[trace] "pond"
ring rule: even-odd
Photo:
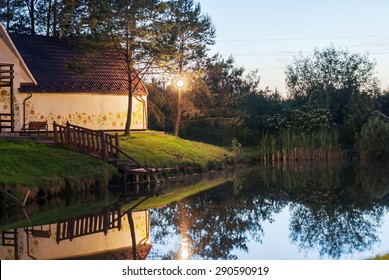
[[[163,208],[151,210],[151,237],[154,245],[148,259],[186,258],[199,259],[272,259],[277,260],[294,259],[363,259],[389,252],[389,165],[381,163],[347,163],[331,162],[327,163],[298,162],[290,164],[281,164],[269,166],[261,166],[239,171],[233,180],[208,191],[200,193]]]
[[[87,198],[90,203],[98,206],[83,213],[74,205],[90,205],[79,200],[63,203],[61,208],[73,213],[63,218],[58,209],[53,211],[58,217],[47,222],[39,223],[35,213],[28,218],[34,224],[8,228],[3,230],[2,237],[7,239],[0,247],[0,259],[176,259],[270,259],[274,260],[297,259],[364,259],[389,252],[389,164],[380,162],[296,162],[285,164],[262,165],[232,170],[219,174],[215,173],[183,179],[168,180],[164,185],[142,190],[136,195],[132,192],[100,193],[94,198],[97,202]],[[38,207],[48,212],[48,202]]]

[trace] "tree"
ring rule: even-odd
[[[358,150],[362,157],[377,158],[387,158],[389,155],[389,149],[388,145],[389,139],[389,124],[382,120],[377,117],[373,117],[363,126],[360,134],[358,138],[357,145]]]
[[[378,96],[380,91],[378,87],[379,82],[375,75],[374,67],[375,63],[371,61],[367,55],[362,55],[348,52],[347,50],[338,50],[332,47],[321,50],[316,49],[311,57],[306,57],[298,56],[286,69],[286,83],[290,99],[295,100],[299,106],[308,105],[312,108],[323,108],[328,110],[332,114],[334,123],[340,128],[340,142],[344,148],[352,148],[355,144],[356,135],[367,120],[368,116],[375,107],[373,100]]]
[[[171,49],[168,57],[170,72],[174,75],[182,77],[186,76],[186,83],[188,83],[192,75],[200,69],[201,62],[205,60],[208,46],[214,44],[215,33],[215,29],[209,16],[201,14],[201,7],[199,3],[195,4],[193,0],[171,0],[169,3],[169,9],[167,15],[168,31],[166,41],[170,42]],[[176,120],[174,134],[179,135],[181,115],[181,109],[182,103],[181,96],[179,94]]]
[[[238,141],[242,140],[241,135],[243,132],[245,117],[245,108],[240,106],[247,95],[258,93],[258,88],[259,78],[257,72],[246,74],[243,67],[237,67],[232,57],[225,59],[219,55],[215,55],[206,59],[203,68],[203,74],[200,76],[190,75],[190,87],[185,88],[185,97],[181,105],[183,113],[181,124],[181,135],[187,138],[225,145],[230,145],[233,138],[239,138]],[[165,90],[162,82],[153,82],[149,87],[149,114],[155,129],[163,129],[173,133],[176,119],[175,111],[177,104],[176,88],[168,86]]]
[[[157,64],[160,59],[169,49],[169,45],[164,40],[163,25],[164,27],[164,14],[165,8],[164,3],[158,0],[117,0],[112,2],[110,9],[107,9],[107,16],[103,17],[100,23],[92,28],[96,29],[98,27],[99,32],[92,34],[95,39],[100,40],[101,38],[105,40],[108,48],[114,48],[122,60],[127,73],[128,89],[128,102],[127,119],[125,127],[125,135],[129,135],[132,116],[132,100],[135,91],[140,84],[144,77],[152,72],[153,66]]]
[[[304,57],[301,55],[295,58],[293,62],[286,67],[286,82],[288,93],[291,98],[309,98],[316,92],[324,93],[329,91],[344,92],[350,94],[354,92],[366,92],[375,95],[378,91],[378,82],[374,71],[375,63],[369,60],[368,56],[348,52],[347,50],[337,50],[333,46],[322,50],[316,49],[311,57]]]

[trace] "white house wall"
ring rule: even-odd
[[[121,130],[125,128],[127,116],[128,95],[98,94],[85,94],[57,93],[53,94],[43,93],[33,93],[31,97],[25,103],[25,123],[33,121],[47,121],[49,125],[49,130],[52,130],[52,124],[55,120],[56,124],[65,125],[67,121],[74,124],[92,129],[113,130]],[[142,130],[147,128],[146,114],[147,96],[142,96],[142,99],[133,97],[131,129]],[[15,130],[20,130],[23,123],[23,102],[29,95],[25,94],[16,93],[15,114],[17,118]]]

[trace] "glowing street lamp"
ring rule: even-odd
[[[179,89],[180,90],[184,85],[184,80],[180,78],[180,79],[177,80],[176,84]]]
[[[182,100],[181,93],[181,89],[184,87],[185,83],[183,79],[181,78],[180,78],[176,80],[176,85],[178,88],[178,94],[177,113],[175,125],[174,134],[176,136],[180,135],[179,134],[180,125],[181,113],[182,109],[181,106]]]

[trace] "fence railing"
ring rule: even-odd
[[[122,214],[121,209],[111,209],[107,208],[102,211],[97,213],[90,214],[73,219],[61,222],[57,222],[57,226],[56,239],[57,243],[64,240],[69,240],[71,241],[75,238],[97,233],[102,232],[106,235],[110,229],[117,228],[119,231],[121,228],[121,222]]]
[[[68,121],[65,126],[59,125],[55,122],[53,123],[54,141],[55,145],[60,145],[70,149],[94,155],[106,160],[110,157],[120,158],[120,156],[124,156],[128,160],[139,165],[136,161],[120,149],[120,145],[118,133],[111,135],[98,130],[93,130],[71,124]]]

